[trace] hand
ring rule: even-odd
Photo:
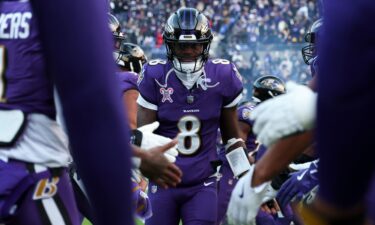
[[[264,145],[269,146],[281,138],[292,134],[313,128],[316,114],[316,106],[317,94],[307,87],[306,86],[297,84],[290,81],[286,85],[287,93],[268,100],[256,107],[252,112],[250,118],[255,121],[253,128],[253,131],[258,134],[257,138]]]
[[[276,200],[274,199],[271,200],[262,204],[261,206],[261,210],[269,214],[273,214],[273,215],[277,214],[280,210],[280,208]]]
[[[269,183],[264,183],[259,186],[255,187],[251,187],[251,182],[254,171],[254,166],[251,167],[248,173],[238,180],[237,184],[232,192],[231,198],[228,206],[227,215],[229,224],[236,225],[255,225],[255,218],[258,212],[259,208],[263,201],[267,193],[267,189],[270,184]]]
[[[159,122],[155,121],[155,122],[143,126],[136,129],[143,133],[142,134],[141,148],[146,150],[150,149],[154,147],[161,146],[171,142],[173,140],[172,139],[159,135],[153,133],[159,126]],[[176,149],[177,144],[172,146],[171,146],[169,150],[165,152],[165,155],[168,160],[173,163],[176,161],[176,158],[178,154],[177,147]]]
[[[180,169],[174,164],[167,160],[164,154],[167,150],[176,145],[177,141],[174,140],[162,146],[152,148],[147,151],[138,151],[141,159],[140,172],[141,170],[142,174],[154,182],[158,185],[162,187],[167,188],[171,186],[175,187],[179,183],[181,182],[182,173]]]
[[[276,197],[277,201],[283,210],[291,201],[300,201],[303,197],[306,194],[318,184],[317,171],[317,163],[311,163],[310,168],[293,173],[292,173],[291,177],[282,185]]]

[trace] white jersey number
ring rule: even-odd
[[[190,115],[189,115],[182,117],[179,121],[177,125],[180,132],[178,135],[178,150],[181,154],[185,155],[189,155],[193,154],[199,149],[201,142],[198,132],[200,131],[201,124],[198,118],[194,116]]]
[[[5,88],[6,84],[5,77],[5,64],[6,50],[5,46],[0,45],[0,102],[4,102],[6,101],[5,94]]]

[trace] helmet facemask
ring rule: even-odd
[[[125,36],[124,35],[121,31],[121,27],[120,23],[117,18],[113,15],[109,13],[108,14],[108,25],[111,32],[113,36],[114,40],[114,48],[116,49],[120,49],[121,42],[125,40]]]
[[[304,61],[307,65],[311,65],[312,61],[312,59],[316,57],[317,54],[316,49],[315,42],[316,36],[315,38],[315,33],[308,33],[307,35],[306,33],[305,40],[308,44],[309,43],[308,45],[302,48],[302,56]]]
[[[204,65],[208,58],[209,43],[193,43],[185,42],[179,43],[173,42],[167,43],[167,51],[170,56],[170,60],[172,61],[174,69],[179,72],[187,75],[196,73],[201,72]]]
[[[205,62],[208,60],[210,44],[212,40],[212,34],[206,17],[195,9],[189,8],[183,8],[170,16],[165,27],[163,38],[166,45],[167,55],[168,59],[172,62],[174,70],[179,79],[190,89],[202,73]]]
[[[134,72],[138,74],[140,73],[142,69],[144,64],[147,62],[147,58],[142,49],[137,45],[130,43],[126,43],[122,42],[121,45],[120,49],[113,52],[113,56],[115,60],[116,64],[126,71],[130,71]]]
[[[314,60],[313,59],[317,57],[318,53],[317,46],[318,37],[322,26],[323,24],[323,19],[319,19],[313,23],[309,31],[305,36],[305,42],[309,44],[308,45],[302,48],[302,55],[304,62],[308,65],[312,65],[312,64]]]

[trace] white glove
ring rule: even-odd
[[[142,134],[141,148],[145,150],[148,150],[155,147],[164,145],[172,141],[170,138],[159,135],[153,133],[159,126],[159,122],[156,121],[152,123],[145,125],[136,129],[143,133]],[[172,163],[174,163],[178,154],[177,147],[177,145],[174,146],[164,153],[164,154],[167,159]]]
[[[249,172],[244,176],[239,179],[234,189],[233,189],[228,207],[227,214],[229,224],[234,225],[255,225],[255,218],[257,214],[262,203],[269,200],[268,191],[268,187],[270,186],[270,182],[268,182],[256,187],[251,187],[251,182],[254,171],[255,166],[251,166]]]
[[[304,85],[300,85],[290,81],[286,85],[287,93],[268,100],[256,107],[251,113],[250,118],[255,121],[253,128],[254,131],[257,135],[257,139],[264,145],[269,146],[281,138],[301,131],[308,130],[313,128],[316,116],[316,108],[317,94],[312,91],[311,89]]]
[[[267,185],[266,190],[263,196],[262,203],[268,202],[269,201],[275,198],[277,194],[278,191],[274,189],[271,185]]]

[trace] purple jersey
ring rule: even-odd
[[[55,111],[53,97],[53,87],[52,82],[45,69],[45,63],[35,16],[32,14],[29,3],[25,1],[6,1],[0,3],[1,10],[0,23],[0,109],[19,109],[28,113],[41,113],[53,118],[55,117]]]
[[[108,30],[107,17],[108,3],[104,1],[74,0],[54,1],[32,0],[33,13],[38,19],[38,25],[45,55],[48,62],[48,68],[53,76],[60,98],[69,138],[77,168],[83,180],[95,214],[93,224],[109,224],[114,225],[133,224],[131,205],[126,203],[131,201],[131,188],[130,177],[130,151],[127,122],[124,117],[124,111],[118,93],[118,82],[114,76],[115,72],[115,66],[113,62],[112,51],[113,41]],[[115,180],[117,185],[107,185]],[[108,107],[103,107],[103,102],[107,103]],[[108,149],[111,149],[111,154],[108,154]],[[117,179],[122,176],[126,179]],[[96,166],[98,165],[111,165],[109,166]]]
[[[252,127],[253,126],[253,122],[254,121],[250,120],[250,115],[251,111],[255,108],[256,105],[252,104],[246,104],[241,106],[240,106],[237,111],[238,120],[247,124]],[[255,150],[256,146],[257,147],[256,141],[256,137],[252,132],[250,133],[249,133],[246,140],[245,139],[247,149],[249,152]],[[221,143],[219,153],[219,158],[223,161],[227,161],[225,155],[225,149],[223,145]]]
[[[255,105],[250,104],[246,104],[238,108],[237,112],[238,118],[238,120],[247,124],[251,127],[253,126],[253,122],[250,118],[251,111],[255,108]],[[248,134],[246,141],[246,146],[248,150],[249,151],[253,151],[257,146],[256,141],[256,137],[252,132]]]
[[[131,89],[138,90],[137,84],[138,76],[136,73],[128,71],[123,71],[121,72],[116,72],[116,75],[120,81],[120,85],[121,93],[123,93]]]
[[[318,196],[325,202],[339,209],[348,209],[355,207],[363,201],[364,195],[368,189],[375,170],[374,157],[375,141],[374,143],[375,110],[373,106],[375,97],[374,72],[375,74],[374,59],[375,46],[373,42],[375,38],[375,27],[371,25],[375,18],[375,1],[371,0],[351,1],[331,0],[333,1],[324,1],[324,20],[322,36],[319,42],[318,92],[317,117],[317,149],[320,157],[318,177],[320,185]]]
[[[174,138],[179,134],[179,142],[178,146],[179,154],[176,163],[183,172],[183,176],[181,185],[190,185],[202,182],[214,172],[210,166],[210,161],[217,159],[216,144],[217,131],[219,127],[221,111],[223,107],[228,107],[235,106],[241,98],[242,86],[239,73],[233,64],[226,60],[209,60],[204,67],[204,72],[200,77],[192,89],[188,90],[176,76],[171,64],[161,60],[152,60],[145,67],[144,72],[140,77],[139,84],[140,97],[137,102],[144,107],[157,111],[158,120],[161,126],[156,130],[156,133],[170,138]]]

